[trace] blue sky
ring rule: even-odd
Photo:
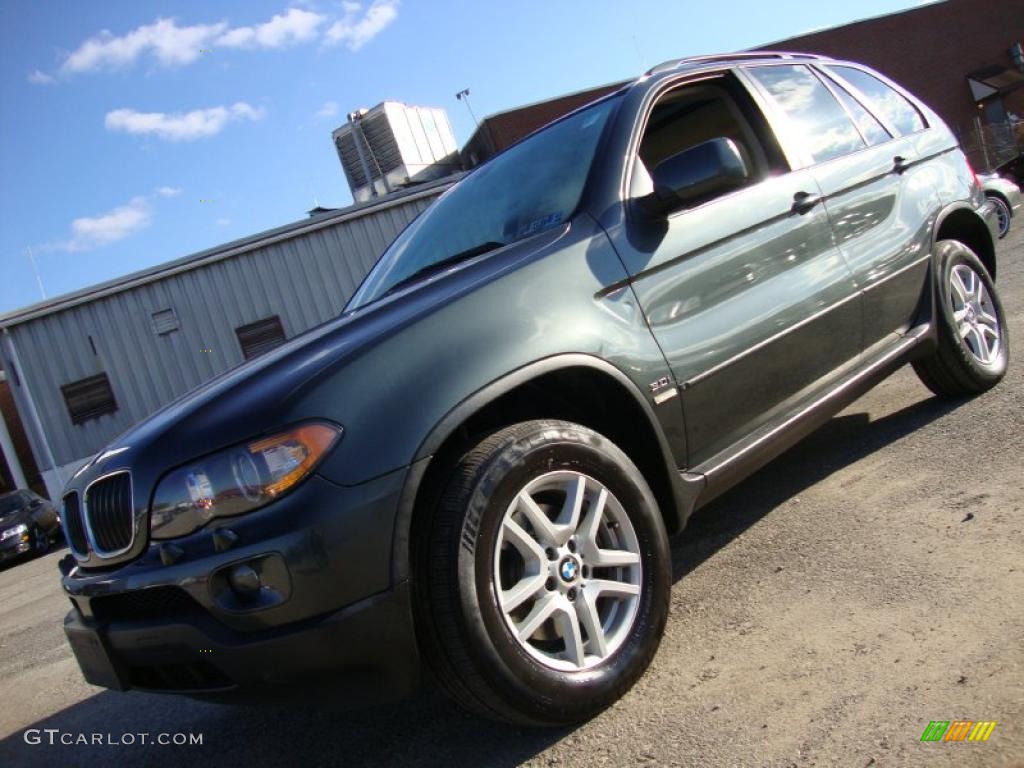
[[[388,99],[447,109],[460,147],[473,132],[472,119],[453,94],[468,86],[473,109],[479,117],[522,104],[632,76],[663,60],[680,56],[741,49],[816,29],[918,5],[914,0],[865,0],[823,3],[818,0],[733,0],[729,3],[568,0],[506,3],[369,0],[362,2],[265,0],[190,2],[131,0],[0,0],[0,313],[41,299],[26,250],[31,248],[47,294],[51,297],[304,217],[316,198],[325,207],[352,202],[329,135],[349,111]]]

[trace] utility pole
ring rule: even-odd
[[[26,251],[36,279],[43,300],[47,299],[46,293],[32,252],[31,247],[27,247]]]
[[[470,105],[469,98],[470,90],[467,88],[460,91],[455,94],[457,100],[464,101],[471,116],[477,128],[479,129],[479,123]]]

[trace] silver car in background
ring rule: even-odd
[[[1021,203],[1021,191],[1017,184],[996,174],[977,174],[986,198],[995,206],[998,219],[998,232],[999,238],[1004,238],[1009,231],[1011,220]]]

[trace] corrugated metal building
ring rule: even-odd
[[[252,356],[338,315],[368,270],[399,232],[453,181],[449,178],[340,210],[328,212],[61,297],[0,316],[0,355],[12,394],[51,499],[59,497],[60,489],[76,468],[117,435],[173,399]]]

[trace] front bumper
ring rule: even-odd
[[[358,702],[398,698],[414,690],[419,680],[419,661],[410,621],[409,584],[404,582],[383,593],[365,599],[333,613],[285,627],[250,633],[233,632],[196,616],[111,624],[88,621],[76,609],[67,613],[64,629],[87,682],[117,690],[133,689],[189,695],[193,697],[235,702],[280,701],[282,693],[302,696],[321,691],[358,697]]]
[[[0,541],[0,562],[16,558],[30,551],[32,547],[30,538],[19,535],[10,537],[6,540]]]
[[[72,570],[62,581],[74,607],[65,620],[65,632],[88,682],[120,690],[131,688],[220,698],[257,699],[266,693],[275,697],[289,685],[306,693],[312,686],[376,692],[391,698],[414,689],[420,674],[407,581],[391,584],[390,565],[394,518],[406,470],[400,470],[355,487],[342,487],[316,475],[284,498],[264,508],[170,542],[152,542],[142,557],[108,572]],[[227,574],[240,565],[251,566],[260,576],[259,591],[244,597],[233,588]],[[165,565],[167,545],[177,548],[177,560]],[[225,549],[225,530],[233,543]]]
[[[1011,213],[1013,216],[1020,207],[1022,203],[1022,196],[1020,187],[1016,184],[1007,179],[998,177],[985,177],[982,185],[983,189],[986,193],[993,193],[1001,195],[1006,201],[1011,209]]]

